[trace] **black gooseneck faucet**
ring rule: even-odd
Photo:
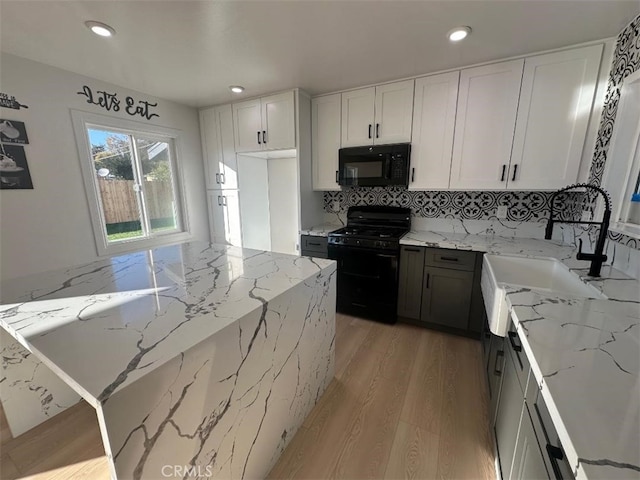
[[[611,204],[608,194],[601,188],[597,186],[589,184],[575,184],[563,188],[553,193],[550,199],[550,213],[545,232],[545,239],[551,239],[553,230],[554,223],[566,223],[594,225],[600,225],[600,230],[594,253],[583,253],[582,250],[583,241],[579,238],[579,250],[576,257],[579,260],[590,260],[591,263],[588,275],[594,277],[599,277],[602,265],[607,260],[607,256],[603,254],[608,231],[611,213]],[[605,201],[605,211],[601,222],[589,221],[576,221],[554,220],[554,201],[557,195],[567,191],[580,188],[591,189],[602,195]]]

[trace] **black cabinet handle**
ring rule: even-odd
[[[220,176],[220,183],[224,184],[225,182],[225,177],[224,173],[221,173]]]
[[[514,168],[512,178],[511,180],[514,181],[516,180],[516,175],[518,167],[518,164],[514,164]]]
[[[506,165],[503,165],[502,168],[501,181],[505,181]]]
[[[371,139],[372,137],[372,124],[369,124],[368,129],[368,138]]]
[[[220,206],[222,205],[221,196],[218,196],[218,205]]]
[[[500,350],[499,349],[496,353],[496,358],[494,364],[494,373],[497,377],[502,375],[502,370],[498,368],[498,360],[502,357],[504,356],[504,351]]]
[[[515,339],[517,335],[517,333],[509,330],[508,334],[510,343],[513,350],[517,352],[521,352],[522,350],[522,346],[515,343]]]
[[[419,253],[421,249],[415,248],[404,247],[403,249],[404,251],[415,252]]]
[[[227,200],[226,196],[222,196],[222,204],[223,206],[227,206]]]
[[[261,144],[262,143],[260,137],[260,130],[259,132],[258,130],[257,135],[258,144]]]
[[[321,244],[316,242],[315,243],[313,242],[307,242],[308,245],[319,246],[321,246]]]
[[[415,168],[412,168],[411,181],[412,182],[414,182],[415,174]]]
[[[267,134],[265,130],[262,131],[263,135],[262,140],[263,138],[263,143],[266,144],[267,142]]]
[[[336,178],[335,176],[336,180],[335,179],[336,183],[339,183],[339,171],[336,171]]]
[[[219,184],[220,183],[220,179],[219,175],[221,174],[217,173],[215,174],[216,182],[217,183]]]
[[[430,274],[427,274],[426,283],[426,287],[424,288],[429,289],[430,278]]]
[[[442,256],[439,258],[444,261],[458,262],[459,260],[459,258],[452,257],[448,257]]]
[[[562,473],[556,460],[563,460],[564,456],[562,450],[558,447],[548,444],[546,445],[546,450],[549,456],[551,463],[554,475],[557,480],[562,480]]]
[[[379,123],[376,123],[376,138],[379,138],[379,125],[380,127]]]

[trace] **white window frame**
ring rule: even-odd
[[[629,75],[624,79],[621,91],[619,103],[608,153],[608,158],[602,184],[611,197],[612,205],[611,230],[636,238],[640,239],[640,225],[628,222],[631,195],[634,191],[640,170],[640,70]],[[600,205],[599,211],[602,212],[604,206]]]
[[[124,253],[192,240],[193,236],[190,230],[186,206],[185,188],[183,181],[184,176],[181,165],[181,132],[175,129],[104,115],[75,110],[71,110],[72,120],[85,187],[98,256],[105,256]],[[111,129],[118,132],[149,137],[161,137],[171,139],[172,148],[171,155],[171,162],[173,186],[176,198],[176,210],[179,217],[178,222],[181,227],[179,232],[165,233],[150,237],[126,239],[116,242],[109,242],[106,233],[104,216],[101,198],[96,180],[96,174],[92,159],[91,146],[88,134],[88,128],[100,128]]]

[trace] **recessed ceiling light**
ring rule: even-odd
[[[237,86],[231,86],[229,87],[232,92],[237,93],[241,93],[245,90],[244,87],[235,85]]]
[[[91,31],[97,35],[104,37],[110,37],[116,34],[114,29],[110,26],[106,24],[100,22],[92,21],[88,21],[84,23]]]
[[[453,29],[448,32],[447,35],[450,41],[455,42],[462,40],[468,36],[472,31],[470,27],[466,26],[461,26]]]

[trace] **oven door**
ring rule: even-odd
[[[398,263],[399,256],[397,252],[387,252],[343,246],[329,245],[328,250],[329,258],[336,260],[338,264],[337,291],[337,308],[339,312],[375,319],[389,323],[395,323],[397,315]]]

